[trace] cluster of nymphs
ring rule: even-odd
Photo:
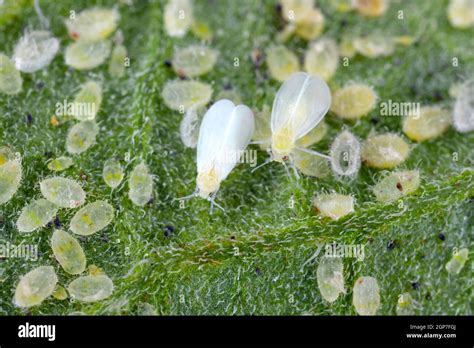
[[[51,248],[56,259],[66,273],[80,276],[70,282],[66,289],[58,284],[58,278],[52,266],[39,266],[21,277],[16,289],[14,303],[21,307],[31,307],[39,304],[51,295],[57,299],[64,300],[69,296],[76,300],[84,302],[95,302],[109,297],[113,290],[113,282],[101,269],[93,265],[88,266],[88,275],[82,275],[86,269],[86,257],[79,241],[70,234],[60,229],[60,224],[55,222],[56,229],[51,238]],[[111,44],[107,38],[116,30],[119,17],[117,9],[93,8],[74,15],[65,21],[70,37],[75,41],[67,47],[65,53],[66,64],[78,70],[92,69],[102,64],[110,56]],[[59,42],[47,29],[38,31],[27,31],[15,46],[12,61],[5,54],[0,54],[0,93],[11,95],[19,94],[22,89],[22,80],[20,72],[32,73],[48,66],[58,52]],[[79,182],[59,175],[42,180],[39,184],[43,198],[33,200],[23,208],[16,223],[19,233],[31,233],[44,227],[54,219],[60,209],[72,209],[80,207],[85,203],[86,195]],[[59,125],[58,116],[62,122],[73,119],[80,121],[69,129],[66,141],[66,151],[73,156],[83,153],[94,144],[100,127],[94,122],[102,101],[102,88],[97,82],[88,81],[79,90],[72,103],[64,103],[51,119],[51,124],[55,126]],[[107,227],[112,221],[115,215],[115,209],[107,202],[100,199],[84,206],[76,212],[69,224],[69,230],[76,235],[89,236]],[[21,155],[12,151],[9,146],[0,146],[0,205],[9,201],[18,190],[22,179]],[[142,206],[150,201],[152,193],[153,179],[145,163],[140,163],[131,172],[129,178],[129,197],[134,204]],[[126,50],[122,43],[122,36],[118,31],[115,39],[116,44],[112,52],[108,68],[109,74],[116,79],[124,76],[127,63]],[[113,189],[120,185],[124,176],[124,170],[120,163],[112,158],[104,163],[103,178],[106,184]],[[51,171],[58,172],[63,171],[74,165],[73,157],[61,156],[50,161],[47,166]],[[37,1],[35,6],[42,23],[47,27],[47,19],[43,17]]]
[[[306,175],[320,177],[327,175],[331,170],[336,177],[355,178],[362,163],[369,167],[380,169],[392,169],[404,162],[410,154],[410,145],[405,138],[395,133],[371,133],[362,144],[348,129],[344,129],[333,141],[328,156],[308,148],[325,137],[328,128],[323,119],[329,110],[336,116],[350,122],[356,121],[369,114],[376,107],[378,96],[371,86],[358,82],[349,82],[340,87],[334,85],[331,91],[326,82],[334,75],[339,63],[340,51],[350,52],[349,46],[368,57],[387,56],[393,52],[395,43],[410,43],[416,39],[398,37],[389,39],[357,38],[350,46],[346,41],[339,46],[331,39],[327,38],[311,43],[305,57],[305,72],[300,72],[299,59],[283,45],[270,47],[266,53],[266,61],[271,77],[282,83],[271,108],[266,105],[254,114],[250,108],[237,102],[241,98],[222,98],[218,95],[214,104],[208,110],[204,107],[210,102],[213,92],[211,85],[190,79],[210,72],[220,56],[215,49],[202,45],[193,45],[175,50],[171,64],[179,79],[167,81],[161,94],[166,106],[184,114],[180,129],[183,142],[188,147],[197,147],[197,188],[194,194],[210,200],[215,205],[214,198],[222,182],[239,161],[239,156],[252,141],[271,154],[271,160],[290,165],[298,178],[298,170]],[[456,89],[456,100],[453,112],[435,105],[420,108],[419,112],[407,115],[402,123],[402,130],[410,140],[421,142],[438,137],[452,124],[459,132],[468,132],[474,129],[472,102],[474,81],[469,80]],[[323,20],[321,12],[314,8],[313,0],[281,0],[282,16],[288,23],[287,33],[299,35],[306,39],[313,39],[321,33]],[[406,170],[389,173],[372,189],[376,199],[386,204],[416,191],[420,184],[419,170]],[[182,37],[194,24],[191,0],[170,0],[165,8],[165,29],[171,37]],[[354,200],[352,196],[334,193],[318,195],[314,200],[315,207],[322,216],[337,219],[354,211]],[[375,1],[353,1],[351,6],[364,16],[382,16],[389,6],[388,1]],[[338,10],[349,10],[340,2]]]

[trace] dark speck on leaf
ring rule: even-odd
[[[29,112],[26,117],[26,121],[29,125],[30,124],[33,122],[33,118],[31,114]]]
[[[260,275],[261,277],[262,273],[261,269],[257,267],[255,270],[256,273],[259,277]]]
[[[152,205],[154,202],[154,198],[150,198],[150,199],[147,203],[148,205]]]
[[[400,182],[397,182],[396,186],[399,191],[402,191],[403,189],[403,188]]]
[[[280,5],[279,3],[275,5],[275,9],[278,14],[281,14],[282,10],[282,8],[281,3]]]
[[[437,101],[441,101],[443,99],[442,94],[438,91],[436,91],[433,95],[434,100]]]
[[[54,220],[54,224],[55,228],[59,229],[60,227],[61,229],[61,222],[59,218],[60,217],[56,217]]]
[[[345,19],[344,19],[340,21],[340,26],[342,27],[346,27],[348,25],[348,21]]]
[[[389,251],[394,249],[396,245],[395,241],[393,240],[392,240],[388,242],[387,245],[387,250],[389,250]]]
[[[425,297],[426,300],[431,300],[431,294],[428,292]]]
[[[416,290],[417,290],[421,287],[420,286],[419,282],[412,282],[411,284],[413,289]]]
[[[164,63],[165,66],[170,67],[172,66],[172,64],[171,60],[165,60]]]
[[[223,87],[225,91],[226,90],[230,90],[232,89],[232,85],[229,81],[228,83],[225,83]]]
[[[380,121],[378,118],[374,117],[372,118],[370,119],[372,120],[370,120],[373,125],[377,125]]]
[[[412,85],[411,87],[410,85],[410,92],[413,94],[418,94],[418,87],[416,85]]]
[[[36,86],[37,89],[40,90],[45,86],[44,82],[41,82],[41,81],[37,83]]]
[[[402,60],[398,58],[396,58],[393,63],[395,66],[398,66],[402,64]]]
[[[174,231],[174,227],[170,225],[166,225],[168,226],[165,226],[164,231],[164,235],[167,239],[168,238],[171,236]]]
[[[45,153],[44,151],[44,156],[49,159],[50,158],[51,158],[55,155],[50,151],[46,151]]]
[[[442,233],[441,232],[438,236],[438,238],[442,241],[446,240],[445,239],[445,235]]]
[[[234,235],[231,235],[230,238],[231,240],[235,240],[236,239]]]
[[[53,222],[49,221],[51,222],[48,222],[46,226],[47,228],[51,228],[53,226]]]

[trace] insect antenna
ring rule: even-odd
[[[49,21],[43,14],[41,8],[39,4],[39,0],[35,0],[34,3],[34,7],[37,14],[44,29],[48,29],[49,27]]]
[[[321,157],[328,159],[330,159],[330,156],[325,155],[316,151],[300,147],[297,147],[298,150],[304,152]]]
[[[256,170],[272,162],[273,160],[273,156],[271,152],[272,151],[266,151],[269,153],[270,157],[263,163],[259,165],[251,170],[251,173],[255,172]]]
[[[173,201],[174,203],[174,201],[179,200],[179,201],[193,199],[191,198],[197,197],[198,193],[196,189],[193,193],[187,196],[182,197],[178,198],[174,198]]]

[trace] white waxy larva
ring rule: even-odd
[[[42,303],[47,298],[52,294],[56,286],[58,279],[53,267],[49,266],[41,266],[34,269],[21,277],[19,282],[16,288],[14,301],[17,306],[26,308],[38,305]]]
[[[357,279],[354,285],[353,292],[353,304],[356,310],[359,315],[375,315],[377,311],[380,306],[380,292],[378,284],[376,278],[364,276]]]
[[[350,119],[355,120],[367,115],[370,111],[374,109],[377,100],[377,96],[371,87],[364,84],[356,83],[351,83],[335,91],[333,95],[333,102],[330,109],[339,117],[345,119]]]
[[[149,202],[152,197],[153,189],[153,176],[149,173],[149,169],[146,164],[142,162],[135,167],[132,171],[129,178],[129,198],[135,205],[139,206],[143,206]]]
[[[343,264],[341,258],[337,257],[329,257],[323,256],[320,261],[317,270],[317,280],[319,289],[322,296],[325,300],[331,303],[337,300],[337,299],[341,293],[345,293],[344,285],[343,268]]]
[[[104,164],[103,171],[102,175],[105,182],[109,187],[114,188],[118,187],[122,181],[124,177],[124,172],[123,168],[119,162],[113,159],[108,159]]]
[[[66,149],[68,153],[75,154],[79,154],[87,150],[91,146],[95,143],[96,137],[99,131],[99,127],[97,125],[94,121],[83,121],[76,124],[69,129],[66,140]]]
[[[383,15],[387,10],[389,6],[389,0],[356,0],[352,3],[355,8],[361,15],[369,17],[377,17]]]
[[[205,83],[194,81],[173,80],[166,83],[162,92],[162,97],[165,103],[170,109],[179,111],[183,113],[190,108],[197,108],[204,107],[211,99],[212,93],[213,91],[211,86]]]
[[[327,112],[331,103],[331,96],[328,85],[320,78],[302,72],[298,72],[290,77],[280,88],[274,100],[271,117],[272,145],[273,160],[281,162],[290,156],[290,155],[297,147],[296,141],[310,132],[320,123]]]
[[[54,177],[43,180],[40,184],[40,189],[44,198],[62,208],[75,208],[80,206],[84,203],[86,195],[80,184],[73,180],[62,177]]]
[[[453,120],[454,126],[456,130],[462,133],[466,133],[474,130],[474,78],[466,82],[459,87],[459,92],[456,98],[454,109]]]
[[[294,164],[298,170],[305,175],[320,178],[324,178],[330,174],[330,170],[328,162],[325,158],[319,156],[315,156],[312,154],[297,149],[292,153],[293,157]]]
[[[16,68],[13,62],[4,54],[0,53],[0,93],[9,95],[13,95],[18,94],[21,90],[23,81],[20,72]]]
[[[9,201],[14,195],[17,191],[20,185],[22,177],[22,167],[20,161],[16,160],[11,160],[0,166],[0,205],[1,205]]]
[[[112,280],[108,276],[104,274],[98,274],[96,275],[92,275],[82,276],[72,281],[69,285],[67,289],[71,297],[76,300],[83,302],[95,302],[100,301],[107,298],[112,295],[114,288]]]
[[[228,100],[220,100],[215,103],[206,113],[201,124],[197,148],[197,170],[198,174],[196,180],[199,196],[207,199],[210,195],[215,194],[218,190],[222,181],[228,176],[239,160],[241,153],[248,145],[254,131],[254,119],[253,112],[245,105],[236,105]]]
[[[354,135],[348,131],[345,130],[336,137],[331,145],[330,158],[331,168],[336,175],[347,176],[356,176],[359,170],[361,163],[361,147],[360,143]]]
[[[455,275],[459,274],[462,269],[467,261],[469,256],[469,251],[466,247],[462,249],[454,251],[452,258],[448,262],[445,267],[446,270],[451,274],[455,274]]]
[[[61,171],[65,170],[69,168],[73,165],[73,161],[71,157],[61,156],[49,162],[47,166],[49,170],[54,171]]]
[[[437,107],[431,106],[433,107],[421,107],[418,114],[411,114],[404,118],[402,129],[404,133],[411,139],[420,142],[436,138],[446,131],[451,124],[452,116],[450,111]]]
[[[394,201],[406,195],[410,194],[414,192],[419,188],[420,182],[420,178],[419,171],[415,170],[411,171],[392,172],[385,177],[379,182],[375,185],[373,190],[376,197],[377,201],[385,203],[389,203]]]
[[[37,71],[49,65],[57,53],[59,48],[59,40],[54,37],[52,37],[50,31],[32,31],[26,33],[15,46],[14,53],[12,58],[15,63],[16,68],[20,71],[30,73]]]
[[[390,56],[395,50],[395,42],[392,37],[385,37],[381,35],[374,34],[369,36],[359,37],[354,39],[353,44],[356,51],[362,55],[369,58],[373,58]]]
[[[19,217],[16,223],[17,227],[20,232],[31,232],[39,228],[43,227],[55,217],[58,211],[58,207],[54,204],[45,199],[39,199],[31,202],[23,208]]]
[[[172,64],[175,71],[179,76],[194,77],[203,75],[211,71],[217,60],[218,56],[218,51],[209,47],[201,45],[192,45],[182,48],[176,48],[173,57]]]
[[[409,154],[410,149],[408,144],[401,137],[396,134],[391,133],[369,136],[362,145],[362,161],[366,166],[382,169],[390,169],[400,164],[405,161]]]
[[[204,108],[198,110],[191,108],[186,111],[186,113],[181,122],[180,127],[180,134],[183,144],[187,147],[192,148],[196,148],[199,136],[199,127],[204,114],[208,111]]]
[[[327,124],[323,121],[320,123],[309,132],[305,135],[297,140],[296,145],[299,147],[307,148],[321,141],[325,136],[327,134],[328,128]]]
[[[449,21],[453,27],[463,29],[468,28],[474,26],[474,2],[471,0],[450,0],[450,2],[447,9],[447,13]]]
[[[51,240],[51,247],[55,257],[66,273],[76,275],[85,271],[86,265],[86,258],[83,249],[77,240],[68,233],[61,230],[55,230]]]
[[[97,7],[87,9],[82,11],[73,18],[65,20],[65,23],[70,37],[75,40],[90,41],[95,41],[107,38],[114,32],[117,27],[120,16],[118,11],[114,8],[110,9]]]
[[[290,22],[299,23],[305,21],[308,14],[314,7],[314,0],[281,0],[280,2],[282,6],[282,15],[284,19]]]
[[[165,29],[168,35],[172,37],[180,38],[184,36],[190,28],[194,22],[193,15],[193,9],[191,0],[169,0],[165,7],[164,12],[164,23]]]
[[[114,217],[114,209],[107,201],[95,201],[95,202],[88,204],[79,210],[72,218],[70,224],[70,230],[76,234],[86,236],[91,235],[103,229],[111,223]]]
[[[127,51],[124,45],[119,44],[114,47],[111,54],[108,70],[110,75],[116,78],[119,78],[125,76],[125,71],[127,55]]]
[[[82,87],[80,91],[76,94],[71,110],[70,115],[80,121],[93,120],[99,110],[102,100],[102,89],[100,85],[96,82],[92,81],[87,81]]]
[[[307,12],[307,13],[303,20],[295,24],[295,34],[302,38],[306,40],[312,40],[318,37],[322,33],[324,26],[324,17],[319,9],[314,8]]]
[[[353,196],[334,193],[332,194],[323,194],[317,195],[314,199],[313,203],[315,207],[322,216],[337,220],[344,216],[354,212],[354,200]]]
[[[300,66],[298,58],[295,54],[285,47],[281,45],[277,46],[273,46],[268,49],[266,53],[267,55],[266,61],[270,72],[271,77],[278,81],[283,82],[287,80],[290,76],[300,70]]]
[[[65,64],[79,70],[89,70],[97,67],[104,63],[107,58],[109,57],[111,49],[111,43],[107,40],[102,40],[98,41],[78,41],[67,46],[65,53]]]
[[[311,44],[305,54],[304,64],[306,72],[316,76],[318,76],[327,81],[333,76],[337,69],[339,61],[339,54],[337,45],[334,40],[325,38],[317,41]]]
[[[413,315],[414,313],[414,306],[415,302],[410,294],[411,293],[406,292],[399,295],[396,308],[396,314],[400,316],[409,315]]]

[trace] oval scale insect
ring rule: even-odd
[[[72,218],[70,224],[70,230],[76,234],[84,236],[89,236],[103,229],[111,223],[114,217],[115,212],[113,207],[108,202],[99,200],[88,204],[79,210]]]
[[[70,66],[78,70],[89,70],[97,67],[104,63],[110,54],[111,48],[111,42],[108,40],[101,40],[97,41],[78,41],[67,46],[65,53],[65,64]]]
[[[0,53],[0,93],[10,95],[14,95],[19,93],[22,89],[23,81],[20,72],[16,68],[13,62],[4,54]]]
[[[194,22],[193,12],[193,8],[191,0],[169,0],[165,7],[164,12],[164,24],[166,32],[170,36],[179,38],[184,37]]]
[[[334,75],[338,67],[339,55],[337,44],[334,40],[325,38],[312,43],[305,54],[304,63],[305,71],[313,75],[318,76],[327,81]]]
[[[118,187],[122,181],[124,177],[124,172],[123,168],[119,162],[113,159],[108,159],[104,164],[102,175],[105,182],[109,187],[114,188]]]
[[[353,292],[353,304],[356,310],[359,315],[375,315],[377,311],[380,306],[380,292],[378,284],[376,279],[372,277],[364,276],[357,279],[354,285]]]
[[[132,171],[129,178],[129,198],[135,205],[139,206],[143,206],[151,200],[153,191],[153,178],[149,171],[148,166],[143,162],[135,167]]]
[[[75,275],[83,273],[86,267],[86,257],[82,248],[78,241],[68,233],[61,230],[55,230],[51,239],[51,247],[55,257],[66,273]]]
[[[327,301],[331,303],[337,300],[337,299],[341,293],[345,294],[343,271],[343,264],[341,258],[337,257],[331,257],[323,256],[320,261],[317,270],[317,281],[320,292],[323,298]]]
[[[34,31],[28,32],[28,30],[15,46],[13,56],[13,60],[17,69],[22,72],[31,73],[42,69],[50,64],[59,50],[59,40],[51,36],[51,32],[47,31]]]
[[[469,251],[466,247],[461,249],[454,252],[452,257],[448,262],[445,267],[445,269],[449,272],[447,273],[455,274],[455,275],[459,274],[462,269],[467,261],[469,256]]]
[[[81,302],[95,302],[100,301],[109,297],[112,295],[114,288],[113,282],[107,275],[103,274],[98,274],[96,275],[92,275],[82,276],[74,280],[68,285],[67,289],[71,297],[72,298]]]
[[[26,308],[38,305],[42,303],[47,298],[52,294],[56,286],[58,279],[53,267],[49,266],[41,266],[34,269],[22,276],[16,288],[14,301],[17,306]]]
[[[414,170],[408,171],[393,172],[384,177],[380,182],[375,185],[373,190],[376,197],[377,201],[385,203],[389,203],[394,201],[404,196],[412,193],[416,191],[420,184],[420,176],[418,170]]]
[[[40,184],[40,188],[41,192],[46,199],[60,207],[65,208],[75,208],[84,204],[86,195],[80,184],[75,181],[74,180],[62,177],[54,177],[43,180]]]
[[[97,125],[94,121],[81,121],[69,129],[66,140],[66,150],[71,154],[79,154],[85,151],[91,147],[95,143],[96,137],[99,131],[99,127]]]
[[[363,144],[362,149],[362,154],[361,154],[363,162],[366,166],[382,169],[390,169],[400,164],[405,161],[409,154],[410,149],[408,144],[401,137],[396,134],[390,133],[385,133],[387,134],[373,135],[368,137]]]
[[[180,133],[181,139],[183,143],[186,147],[195,148],[197,144],[199,136],[199,127],[204,114],[207,112],[207,108],[201,108],[197,110],[195,108],[191,108],[186,111],[186,113],[181,122],[180,127]]]
[[[61,171],[65,170],[69,168],[73,165],[73,161],[71,157],[62,156],[57,158],[56,158],[49,162],[47,166],[49,170],[54,171]]]
[[[161,95],[166,106],[173,110],[179,111],[182,113],[191,108],[198,108],[203,107],[210,102],[213,91],[212,87],[208,84],[196,81],[191,81],[173,80],[171,81],[167,81],[164,87]]]
[[[21,164],[19,160],[9,160],[9,161],[0,166],[0,205],[1,205],[9,201],[14,195],[17,191],[20,185],[22,177],[22,168]]]
[[[17,227],[20,232],[32,232],[37,229],[43,227],[55,217],[58,211],[58,207],[54,204],[45,199],[38,199],[31,202],[23,208],[19,217],[16,223]]]
[[[410,294],[411,293],[406,292],[399,295],[396,308],[396,314],[400,316],[407,315],[413,315],[414,313],[414,306],[415,302]]]
[[[330,161],[333,172],[338,175],[345,176],[356,176],[360,168],[361,162],[360,156],[361,148],[360,144],[356,137],[353,134],[346,130],[339,134],[334,140],[331,146],[330,155]]]
[[[217,60],[218,56],[218,51],[209,47],[201,45],[192,45],[182,48],[176,48],[173,57],[172,64],[174,69],[178,76],[193,77],[201,76],[211,71]]]
[[[466,133],[474,130],[474,79],[471,79],[459,86],[459,92],[456,98],[453,114],[453,123],[456,130],[462,133]]]
[[[296,55],[284,46],[279,45],[277,46],[273,46],[268,49],[266,53],[267,57],[266,60],[270,73],[271,77],[278,81],[283,82],[287,80],[290,76],[300,70],[300,66],[298,58]]]
[[[434,106],[424,107],[419,109],[419,114],[411,114],[404,118],[403,125],[402,124],[403,132],[411,139],[420,142],[436,138],[446,131],[451,124],[452,116],[450,111]]]
[[[80,121],[94,120],[102,102],[102,88],[97,82],[93,81],[88,81],[83,85],[81,89],[76,95],[72,106],[70,115]]]
[[[75,40],[88,41],[97,41],[109,37],[116,29],[120,18],[120,14],[116,8],[111,9],[98,7],[93,7],[82,11],[73,18],[67,19],[65,23],[70,37]]]
[[[354,212],[354,198],[349,195],[345,195],[334,193],[330,194],[320,194],[315,197],[313,201],[313,204],[317,210],[322,216],[337,220],[344,216]]]
[[[355,120],[367,115],[370,111],[374,109],[377,100],[377,96],[371,87],[360,83],[349,83],[342,88],[335,91],[333,95],[333,102],[330,109],[339,117],[344,119]]]

